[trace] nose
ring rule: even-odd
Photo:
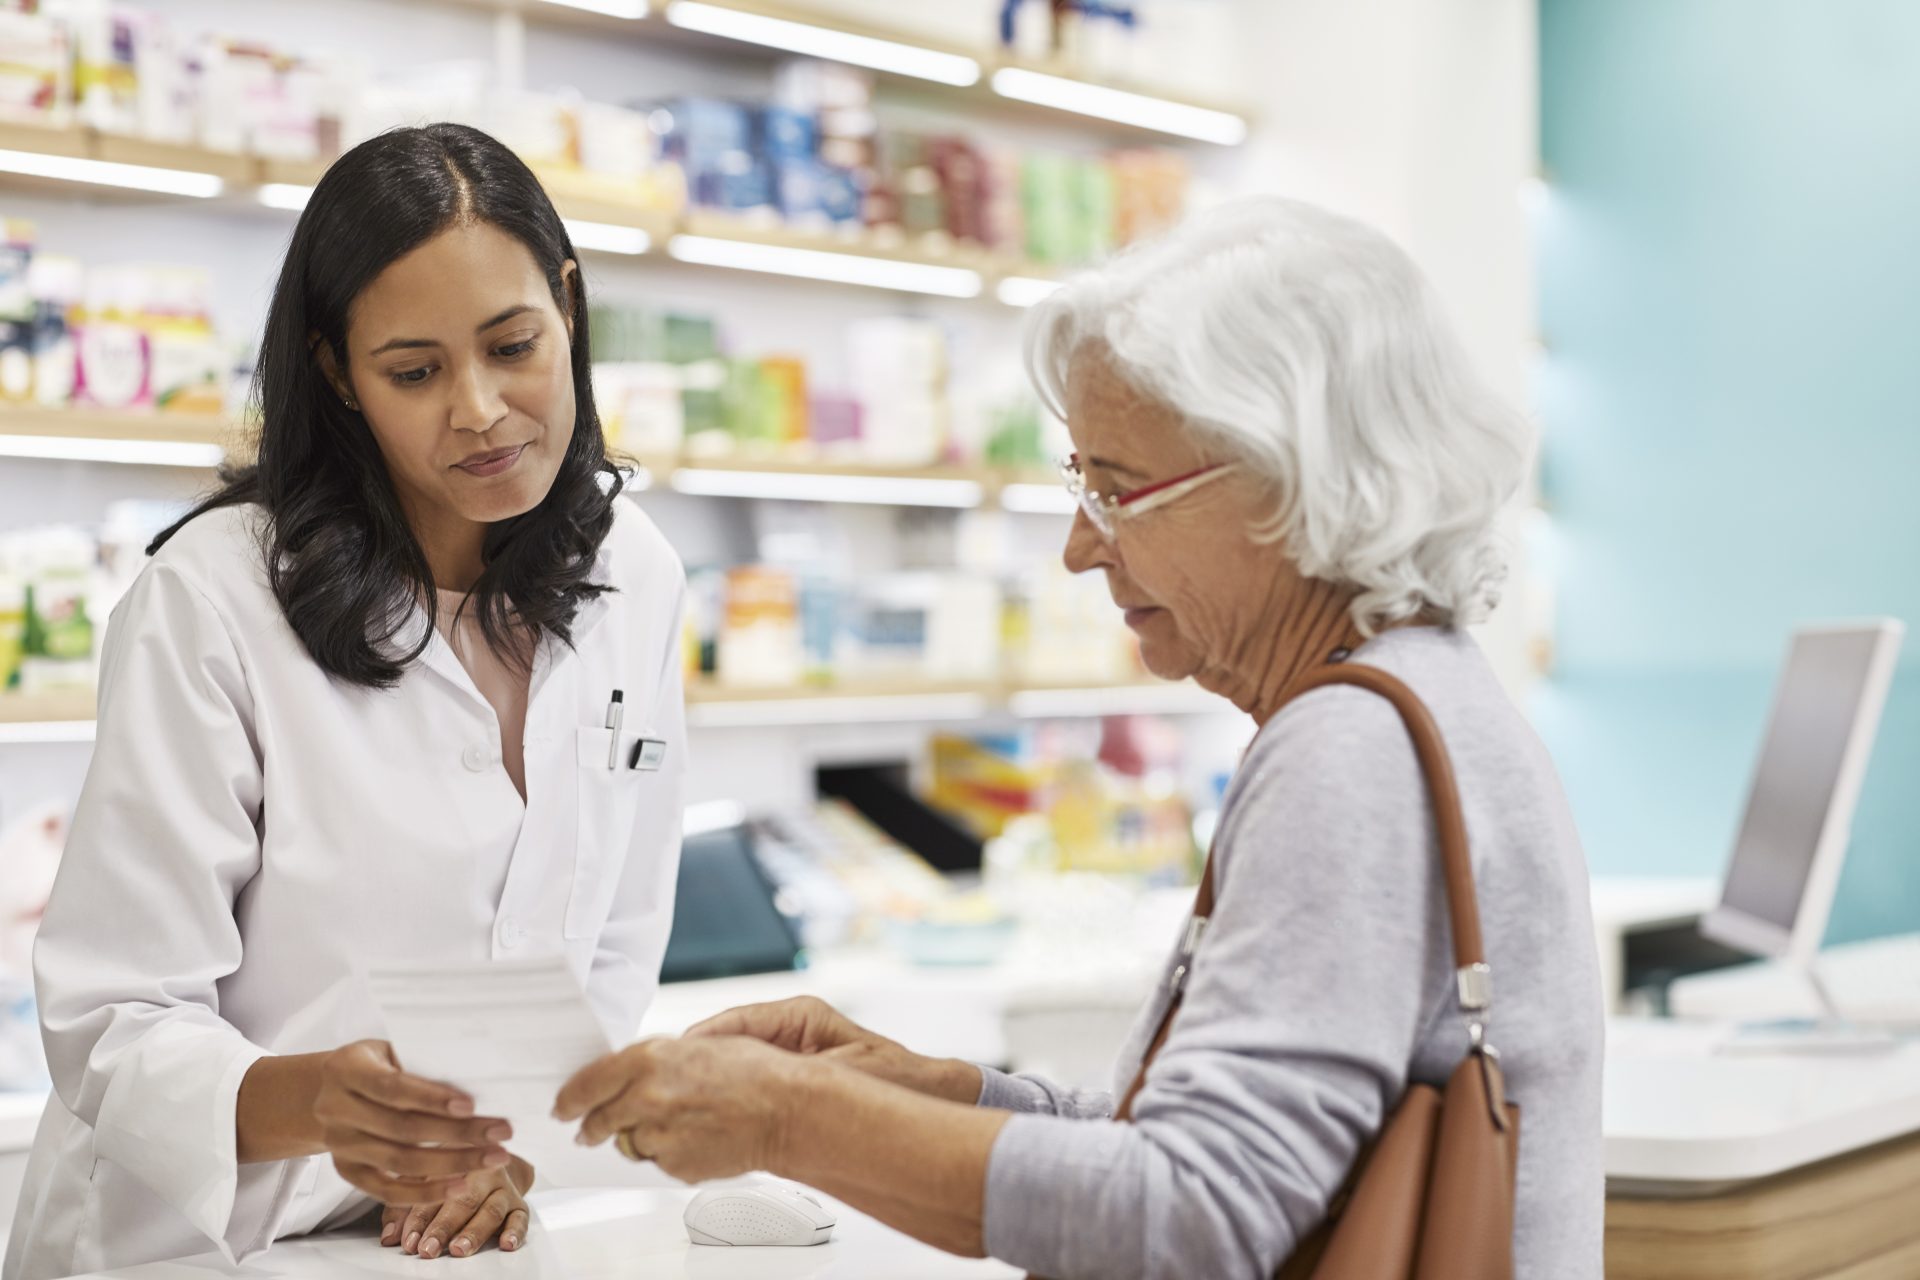
[[[453,430],[484,434],[506,417],[507,407],[489,371],[480,362],[468,362],[464,370],[453,378],[453,399],[449,409],[449,425]]]
[[[1117,562],[1112,545],[1092,523],[1084,511],[1075,511],[1064,550],[1063,561],[1069,572],[1077,574],[1095,569],[1115,566]]]

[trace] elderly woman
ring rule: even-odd
[[[1175,1022],[1123,1124],[1110,1122],[1115,1096],[914,1054],[809,999],[732,1010],[678,1039],[639,1043],[586,1068],[561,1094],[559,1114],[583,1120],[582,1142],[609,1140],[696,1181],[760,1168],[810,1184],[917,1237],[957,1253],[987,1254],[1053,1277],[1266,1277],[1327,1214],[1330,1201],[1411,1082],[1441,1083],[1465,1053],[1431,803],[1406,729],[1388,701],[1350,686],[1323,688],[1286,702],[1290,684],[1340,650],[1400,678],[1428,705],[1450,749],[1463,801],[1499,1010],[1494,1037],[1523,1120],[1515,1206],[1514,1274],[1572,1280],[1601,1275],[1600,1078],[1603,1018],[1583,856],[1551,762],[1464,628],[1489,612],[1503,576],[1495,519],[1522,479],[1530,432],[1476,380],[1418,268],[1381,233],[1294,200],[1262,199],[1225,206],[1059,290],[1035,310],[1029,335],[1029,367],[1074,439],[1068,478],[1081,503],[1064,554],[1071,570],[1103,572],[1152,672],[1221,692],[1259,725],[1226,799],[1214,850],[1217,903]],[[1114,1076],[1124,1092],[1169,999],[1164,986],[1142,1012]]]

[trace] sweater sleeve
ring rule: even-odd
[[[1442,891],[1429,804],[1410,741],[1392,705],[1363,691],[1332,687],[1302,697],[1269,723],[1241,768],[1216,847],[1216,906],[1176,1021],[1135,1102],[1133,1124],[1088,1124],[1045,1114],[1016,1115],[1001,1131],[990,1158],[985,1205],[985,1242],[991,1255],[1060,1280],[1082,1277],[1268,1276],[1320,1219],[1363,1145],[1377,1132],[1406,1085],[1408,1063],[1448,980]]]
[[[1038,1114],[1077,1119],[1110,1119],[1114,1109],[1112,1094],[1105,1091],[1066,1088],[1038,1075],[1026,1074],[1014,1075],[981,1065],[982,1085],[978,1106],[1027,1114]]]

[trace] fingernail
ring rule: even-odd
[[[415,1252],[420,1238],[420,1231],[415,1231],[408,1234],[405,1241],[404,1246],[405,1251],[409,1253]]]
[[[489,1151],[483,1158],[482,1163],[484,1168],[495,1169],[503,1168],[511,1163],[511,1157],[505,1151]]]
[[[516,1235],[510,1233],[502,1236],[502,1248],[506,1250],[511,1250],[517,1248],[519,1241]]]
[[[392,1245],[399,1237],[399,1223],[388,1223],[383,1229],[381,1236],[382,1244]]]
[[[463,1097],[456,1097],[449,1102],[448,1110],[451,1115],[458,1117],[471,1117],[474,1113],[474,1105],[471,1099]]]
[[[428,1238],[421,1248],[421,1255],[428,1258],[436,1257],[440,1250],[440,1244],[438,1240],[433,1238]]]
[[[489,1127],[482,1136],[489,1141],[500,1142],[508,1140],[512,1137],[512,1130],[510,1124],[500,1123]]]
[[[465,1256],[473,1247],[470,1241],[463,1236],[454,1241],[451,1250],[456,1256]]]
[[[577,1134],[575,1141],[577,1145],[584,1146],[589,1146],[593,1145],[586,1131],[584,1130]]]

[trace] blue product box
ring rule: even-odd
[[[811,114],[780,106],[767,106],[759,112],[761,152],[774,163],[814,158],[816,153],[818,130],[816,119]]]
[[[822,213],[822,166],[816,161],[807,158],[772,162],[776,204],[783,218],[794,220],[818,216]]]
[[[863,220],[864,192],[858,176],[849,170],[824,164],[819,167],[818,177],[819,187],[818,194],[819,210],[835,224],[858,224]]]

